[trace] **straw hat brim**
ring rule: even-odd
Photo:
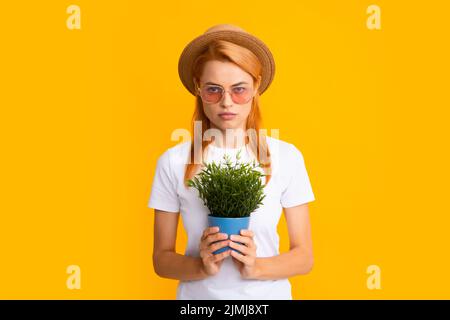
[[[260,94],[267,90],[274,77],[275,71],[275,63],[271,52],[267,46],[258,38],[246,32],[235,31],[231,30],[221,30],[200,35],[191,41],[184,49],[179,59],[178,68],[179,77],[186,89],[194,95],[196,95],[195,86],[193,79],[193,64],[195,60],[207,47],[210,42],[214,40],[225,40],[237,44],[246,48],[253,52],[258,58],[262,65],[261,82],[259,89]]]

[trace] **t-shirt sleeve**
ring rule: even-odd
[[[176,183],[171,168],[170,160],[168,150],[159,157],[157,162],[156,169],[151,190],[150,198],[147,207],[169,212],[178,213],[180,208],[180,204],[176,188]]]
[[[285,157],[289,160],[285,168],[290,172],[287,175],[288,182],[281,195],[281,201],[282,207],[286,208],[295,206],[310,202],[315,200],[308,174],[305,165],[304,159],[302,154],[295,145],[291,144],[290,147],[290,154]]]

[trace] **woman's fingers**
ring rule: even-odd
[[[228,241],[228,235],[223,233],[219,233],[219,227],[210,227],[205,230],[202,237],[201,246],[201,257],[207,258],[212,257],[215,262],[216,257],[220,261],[221,257],[230,255],[229,250],[219,254],[214,255],[213,252],[227,246],[229,246],[239,251],[239,255],[236,258],[241,261],[244,262],[246,256],[252,257],[256,255],[255,251],[256,247],[255,243],[253,239],[254,235],[253,231],[245,229],[241,230],[240,235],[231,235]]]
[[[242,229],[240,233],[242,234],[240,235],[246,236],[252,238],[254,237],[254,235],[253,231],[246,229]]]
[[[215,252],[216,250],[220,249],[229,245],[230,241],[229,240],[225,240],[213,244],[208,247],[208,252],[211,253]]]
[[[227,234],[219,233],[219,227],[210,227],[205,229],[201,238],[200,245],[200,256],[203,260],[203,264],[210,270],[215,270],[211,274],[217,273],[217,269],[226,257],[231,256],[235,258],[235,260],[239,261],[248,266],[250,266],[254,263],[256,255],[256,245],[254,241],[254,233],[250,230],[245,229],[241,230],[240,235],[231,235],[229,239]],[[214,254],[214,252],[229,245],[233,250],[229,249],[218,254]]]
[[[201,240],[201,248],[204,249],[211,245],[213,243],[219,241],[228,239],[228,235],[227,234],[219,233],[214,233],[216,234],[211,234],[206,237],[202,242]]]
[[[228,241],[222,241],[219,243],[215,244],[211,246],[206,250],[204,250],[202,254],[202,251],[200,255],[207,263],[214,263],[218,262],[222,260],[230,255],[230,250],[229,249],[221,253],[217,254],[213,254],[213,252],[228,245]]]
[[[233,250],[231,250],[230,255],[239,261],[245,264],[246,265],[251,265],[253,260],[255,259],[253,259]]]
[[[228,246],[230,242],[229,240],[223,240],[225,241],[220,241],[213,244],[209,246],[205,246],[201,251],[200,249],[200,257],[202,258],[205,256],[213,255],[213,252],[224,247]]]
[[[228,250],[226,251],[225,251],[221,253],[217,254],[212,257],[213,261],[214,262],[216,263],[224,259],[229,256],[230,256],[230,251],[232,250]]]
[[[203,241],[207,236],[211,234],[216,233],[219,231],[219,227],[215,226],[216,227],[210,227],[204,230],[204,232],[203,232],[201,240]]]
[[[224,233],[217,233],[208,236],[205,241],[206,241],[207,245],[211,244],[212,243],[217,241],[224,240],[228,239],[228,235]]]
[[[250,256],[254,256],[254,251],[248,247],[235,242],[231,241],[229,245],[230,247],[235,249],[242,253],[242,254]]]
[[[230,241],[227,234],[219,233],[219,227],[210,227],[205,229],[202,235],[199,247],[200,247],[200,256],[207,274],[212,275],[217,273],[219,269],[221,264],[226,257],[230,256],[230,251],[229,249],[219,254],[214,254],[215,251],[228,246]]]
[[[255,246],[254,242],[252,238],[247,236],[231,235],[230,238],[233,241],[242,243],[249,247],[253,247]]]
[[[205,229],[200,240],[199,249],[202,250],[206,249],[211,243],[221,240],[227,239],[228,235],[221,233],[218,232],[220,228],[216,227],[210,227],[206,229]]]

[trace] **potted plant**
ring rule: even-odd
[[[203,162],[204,168],[194,177],[188,181],[188,186],[196,188],[202,201],[209,210],[208,221],[210,227],[214,226],[218,226],[221,232],[231,235],[239,235],[241,229],[248,229],[250,221],[250,215],[261,205],[265,195],[263,191],[264,186],[262,183],[261,178],[266,175],[256,169],[262,166],[254,160],[251,162],[240,162],[240,150],[236,156],[236,160],[233,164],[229,156],[225,154],[221,163],[212,162],[207,164]],[[216,254],[223,252],[231,247],[225,247],[213,252]]]

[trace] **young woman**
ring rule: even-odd
[[[301,152],[292,144],[263,134],[259,131],[261,123],[259,97],[269,86],[274,76],[275,66],[272,55],[266,45],[260,40],[237,26],[223,24],[212,27],[188,44],[181,55],[179,62],[179,73],[182,83],[196,98],[196,107],[193,119],[193,131],[201,134],[200,147],[195,147],[195,140],[182,143],[170,148],[159,157],[148,206],[155,209],[153,264],[156,273],[162,277],[180,280],[177,290],[177,299],[292,299],[289,277],[310,273],[313,263],[313,255],[308,207],[308,203],[315,200]],[[238,151],[241,155],[241,161],[259,160],[266,172],[263,205],[251,214],[249,230],[241,230],[241,235],[229,237],[216,228],[208,228],[207,216],[209,212],[198,196],[198,191],[185,183],[202,169],[202,161],[221,161],[224,154],[235,156]],[[289,252],[280,254],[277,227],[283,208],[287,222],[290,245]],[[184,256],[175,252],[179,213],[189,239]],[[255,133],[246,135],[243,139],[227,139],[231,133],[251,131]],[[229,250],[215,256],[212,252],[228,245],[240,252]],[[222,134],[214,135],[212,139],[203,138],[211,130]],[[195,124],[201,125],[200,131],[194,128]]]

